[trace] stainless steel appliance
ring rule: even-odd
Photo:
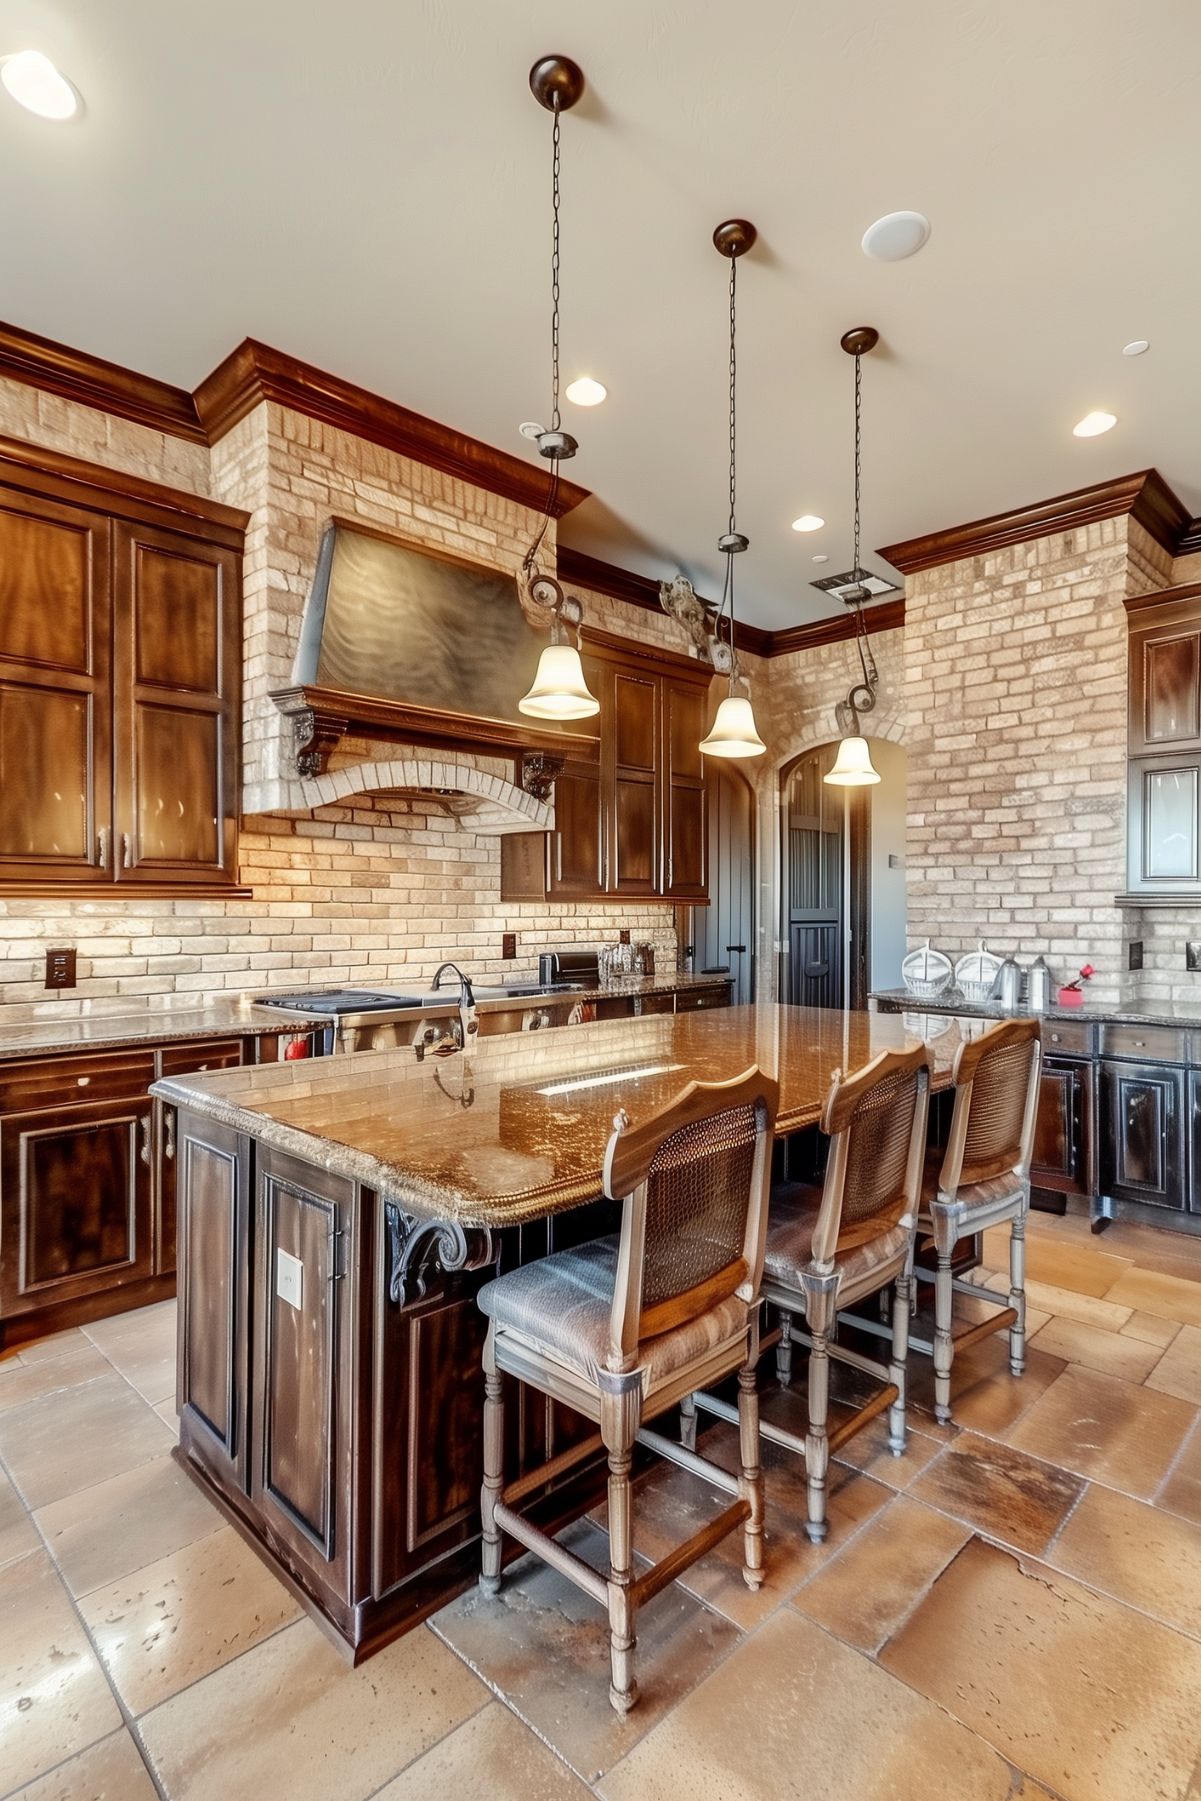
[[[1009,1011],[1016,1011],[1021,1004],[1023,976],[1021,967],[1013,956],[1008,956],[997,970],[989,998],[1000,1003],[1002,1007]]]
[[[458,1050],[472,1038],[476,1002],[511,1002],[517,1007],[562,996],[565,1000],[585,986],[584,982],[542,981],[490,987],[470,983],[453,965],[444,965],[438,976],[453,968],[460,981],[454,986],[422,992],[390,992],[337,989],[257,996],[257,1004],[329,1016],[329,1025],[314,1034],[314,1054],[323,1055],[412,1046],[419,1056]]]
[[[599,948],[577,949],[552,950],[539,955],[539,981],[548,984],[570,983],[580,986],[595,986],[600,980]]]

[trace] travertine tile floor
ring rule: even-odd
[[[848,1445],[833,1474],[830,1541],[816,1550],[803,1535],[803,1476],[794,1459],[769,1454],[768,1582],[754,1597],[740,1583],[738,1548],[729,1541],[645,1609],[640,1625],[641,1704],[624,1723],[608,1709],[605,1627],[594,1605],[545,1567],[526,1559],[493,1602],[473,1593],[353,1672],[173,1463],[173,1305],[62,1334],[0,1361],[0,1795],[31,1801],[413,1801],[559,1801],[592,1794],[616,1801],[1037,1801],[1201,1801],[1201,1242],[1127,1226],[1092,1239],[1083,1221],[1034,1216],[1030,1244],[1032,1339],[1026,1377],[1009,1377],[1003,1339],[987,1340],[959,1359],[954,1428],[933,1422],[929,1363],[915,1357],[911,1446],[903,1460],[888,1456],[881,1423]],[[637,1549],[653,1557],[720,1499],[675,1469],[657,1467],[639,1486]],[[802,1397],[765,1383],[764,1408],[796,1421]],[[603,1555],[602,1514],[572,1530],[585,1555]],[[1005,1239],[986,1239],[987,1267],[1003,1268]],[[729,1429],[715,1425],[707,1441],[721,1457]]]

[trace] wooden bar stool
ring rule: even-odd
[[[634,1129],[619,1111],[604,1159],[604,1193],[623,1202],[620,1234],[548,1256],[503,1275],[481,1289],[478,1302],[490,1321],[485,1350],[482,1588],[494,1594],[500,1584],[503,1530],[547,1561],[607,1609],[610,1627],[612,1706],[624,1715],[638,1699],[633,1669],[637,1609],[728,1534],[741,1527],[744,1534],[744,1578],[751,1589],[762,1583],[763,1498],[755,1373],[758,1356],[758,1295],[763,1259],[777,1084],[753,1067],[729,1083],[690,1084],[659,1114]],[[646,1445],[736,1498],[715,1519],[637,1578],[633,1568],[630,1472],[634,1442]],[[521,1497],[603,1446],[608,1454],[609,1571],[603,1575],[515,1511]],[[600,1432],[533,1476],[504,1485],[502,1373],[512,1375],[597,1422]],[[736,1476],[643,1425],[701,1385],[739,1375],[740,1473]]]
[[[925,1144],[930,1071],[926,1048],[921,1046],[905,1052],[885,1051],[850,1077],[836,1071],[819,1124],[830,1140],[824,1185],[786,1184],[772,1192],[762,1293],[779,1312],[777,1375],[783,1385],[791,1383],[793,1342],[808,1343],[808,1430],[804,1437],[762,1420],[761,1437],[805,1455],[807,1482],[807,1533],[815,1543],[827,1536],[826,1500],[828,1459],[840,1445],[885,1409],[890,1409],[890,1448],[898,1455],[904,1450],[909,1283]],[[835,1341],[841,1311],[894,1283],[891,1357],[887,1367]],[[832,1433],[828,1430],[829,1362],[831,1356],[882,1381],[882,1390]],[[711,1395],[697,1394],[683,1404],[683,1442],[695,1444],[695,1407],[731,1418],[729,1405]],[[794,1322],[803,1313],[804,1331]]]
[[[946,1152],[928,1159],[924,1178],[919,1229],[932,1232],[937,1258],[936,1276],[917,1270],[918,1280],[935,1283],[935,1336],[932,1343],[913,1337],[912,1348],[934,1356],[936,1419],[945,1423],[952,1419],[951,1382],[954,1352],[1008,1326],[1011,1374],[1021,1376],[1025,1366],[1025,1230],[1030,1198],[1030,1167],[1037,1111],[1041,1062],[1040,1024],[1035,1018],[1001,1022],[959,1048],[954,1067],[955,1098]],[[1008,1221],[1010,1226],[1010,1288],[1007,1306],[1001,1306],[994,1291],[952,1274],[952,1257],[959,1240]],[[952,1335],[954,1293],[969,1295],[999,1309],[994,1315]]]

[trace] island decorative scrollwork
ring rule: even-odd
[[[385,1217],[389,1238],[389,1300],[400,1307],[425,1297],[429,1278],[436,1270],[446,1273],[468,1272],[492,1265],[498,1253],[490,1229],[479,1227],[466,1227],[453,1220],[419,1217],[407,1213],[395,1202],[385,1202]]]

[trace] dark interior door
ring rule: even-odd
[[[735,772],[718,764],[709,771],[709,813],[708,820],[710,905],[696,910],[696,968],[701,971],[728,968],[733,982],[731,999],[735,1005],[752,1001],[754,993],[754,798],[749,784]]]
[[[801,757],[786,779],[784,814],[785,896],[789,975],[782,987],[793,1004],[841,1008],[843,993],[844,811],[842,790],[827,786],[823,779],[835,760],[837,745],[823,745]]]

